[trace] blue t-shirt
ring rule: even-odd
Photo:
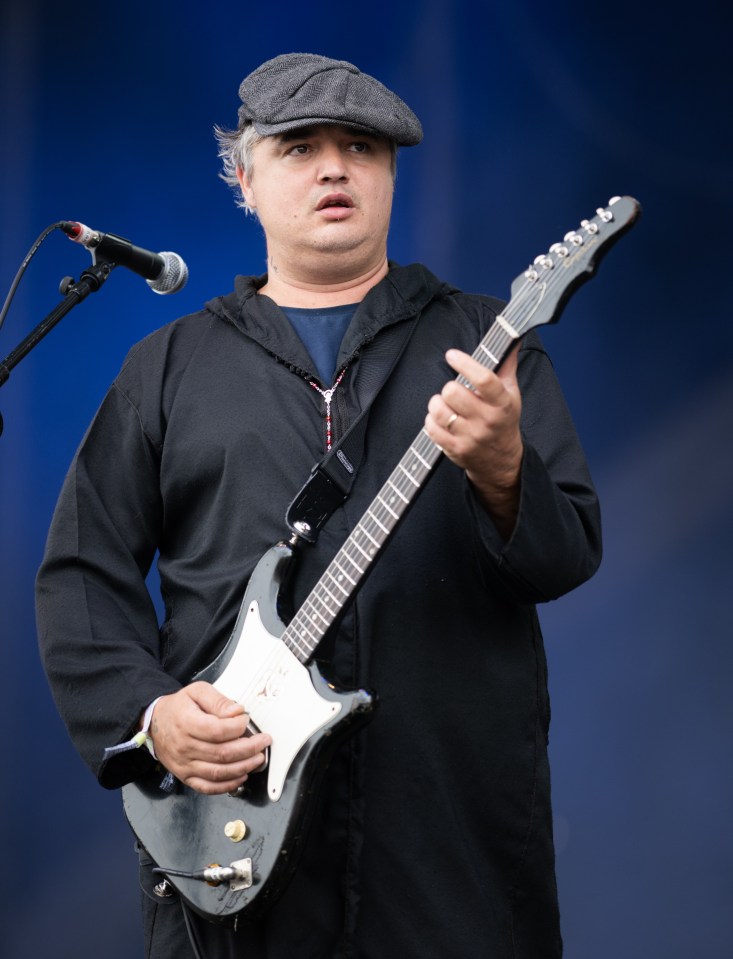
[[[331,387],[336,375],[336,361],[344,334],[359,304],[313,309],[282,307],[283,311],[290,321],[314,362],[322,383],[327,387]]]

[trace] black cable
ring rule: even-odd
[[[194,926],[193,917],[189,912],[188,908],[185,902],[181,898],[181,906],[186,928],[195,959],[205,959],[200,947]]]
[[[29,251],[22,263],[12,283],[4,304],[0,313],[0,327],[1,329],[20,281],[30,261],[37,251],[42,243],[53,230],[61,228],[61,221],[46,228],[37,239]]]

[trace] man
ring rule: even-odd
[[[385,338],[419,316],[401,356],[370,407],[363,461],[349,499],[335,511],[314,545],[303,546],[291,593],[296,611],[422,426],[446,457],[374,567],[367,582],[316,652],[325,673],[341,686],[373,686],[381,700],[372,722],[337,751],[320,788],[317,813],[293,880],[265,917],[223,929],[194,916],[160,886],[144,849],[141,860],[147,955],[302,959],[535,958],[560,956],[546,747],[549,718],[545,660],[534,603],[558,597],[593,574],[600,557],[599,511],[581,450],[546,355],[536,337],[528,336],[495,375],[469,356],[501,308],[497,300],[459,293],[418,265],[402,268],[387,261],[387,244],[396,148],[420,142],[421,124],[399,98],[349,63],[295,53],[267,62],[242,82],[238,131],[218,131],[226,175],[262,224],[267,246],[267,275],[237,278],[235,291],[148,337],[131,352],[81,445],[60,497],[38,583],[40,647],[56,701],[78,748],[103,785],[114,789],[149,770],[154,761],[145,749],[102,755],[143,728],[162,768],[204,795],[234,791],[262,766],[271,741],[267,728],[246,737],[246,706],[191,678],[215,658],[231,631],[245,584],[261,554],[285,535],[284,513],[313,466],[359,415],[364,385]],[[157,551],[166,616],[160,630],[143,580]]]

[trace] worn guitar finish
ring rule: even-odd
[[[297,862],[321,773],[336,745],[371,715],[376,698],[366,690],[336,691],[310,662],[318,644],[353,595],[400,520],[426,482],[443,453],[422,429],[287,627],[278,616],[277,599],[292,558],[292,546],[282,543],[269,550],[257,565],[247,588],[233,632],[218,659],[194,678],[209,681],[226,695],[244,705],[254,726],[273,737],[266,770],[249,777],[242,796],[204,796],[179,783],[172,793],[159,788],[164,772],[158,771],[122,788],[125,812],[137,837],[188,904],[211,921],[232,923],[242,912],[251,917],[261,914],[285,887]],[[486,368],[496,369],[516,340],[535,327],[555,321],[573,290],[592,275],[603,254],[635,221],[640,211],[635,199],[620,196],[541,256],[512,283],[512,298],[472,355]],[[234,869],[215,885],[191,876],[214,864]]]

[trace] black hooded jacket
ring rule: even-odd
[[[378,691],[381,705],[371,723],[340,750],[323,783],[319,812],[293,883],[266,919],[238,930],[204,929],[213,956],[245,955],[250,959],[350,956],[377,959],[560,956],[546,748],[549,714],[545,659],[535,604],[556,598],[592,576],[601,556],[598,503],[569,414],[540,340],[531,333],[522,342],[519,366],[525,448],[519,517],[509,542],[503,542],[460,469],[444,459],[397,530],[336,630],[317,652],[326,672],[342,685],[366,685]],[[40,648],[54,696],[78,750],[105,787],[116,788],[149,768],[152,758],[142,749],[102,761],[104,747],[125,740],[148,702],[181,686],[213,658],[229,636],[248,577],[266,549],[285,536],[284,511],[325,450],[324,398],[308,384],[318,376],[304,347],[279,307],[256,291],[265,279],[238,277],[234,292],[150,335],[131,351],[80,446],[63,487],[37,582]],[[423,425],[428,399],[454,375],[443,358],[449,346],[472,352],[502,305],[491,298],[462,294],[415,265],[393,269],[362,301],[343,340],[337,366],[347,370],[332,398],[332,420],[337,439],[358,414],[359,380],[384,329],[421,314],[408,347],[370,410],[364,461],[351,496],[333,515],[314,546],[304,546],[292,587],[292,608],[298,607]],[[144,581],[156,554],[166,615],[160,627]]]

